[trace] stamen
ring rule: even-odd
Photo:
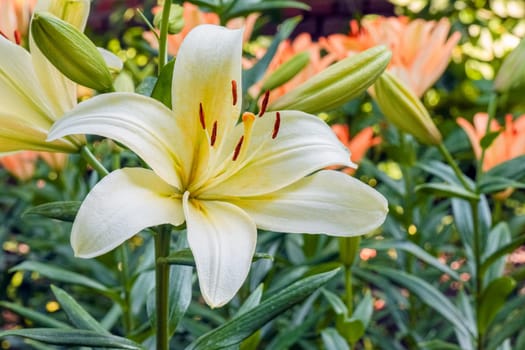
[[[269,94],[270,94],[269,90],[267,90],[263,98],[261,106],[261,109],[258,116],[261,117],[262,117],[265,112],[268,105],[269,98]]]
[[[273,132],[272,135],[272,139],[275,139],[277,136],[280,126],[280,113],[278,112],[276,112],[276,118],[274,124]]]
[[[0,30],[0,35],[4,37],[4,38],[9,40],[6,34]]]
[[[238,158],[244,139],[244,134],[239,140],[239,141],[236,146],[234,152],[232,160],[234,161]]]
[[[215,143],[217,135],[217,121],[214,121],[213,127],[212,128],[212,132],[211,136],[210,141],[211,146],[213,147]]]
[[[203,129],[206,129],[205,121],[205,117],[203,108],[202,103],[199,103],[199,115],[200,123]]]
[[[232,92],[233,102],[232,102],[234,106],[237,104],[237,84],[235,80],[232,80],[231,82]]]
[[[20,45],[22,40],[21,41],[21,36],[20,31],[16,30],[14,32],[15,43],[18,45]]]

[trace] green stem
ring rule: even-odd
[[[456,176],[459,180],[465,189],[471,191],[473,190],[471,186],[468,184],[464,174],[463,173],[459,168],[457,164],[448,150],[443,143],[441,143],[437,145],[440,152],[447,162],[452,168]]]
[[[109,174],[109,172],[101,163],[90,150],[87,145],[83,145],[80,151],[80,152],[82,156],[89,165],[99,174],[101,178]]]
[[[497,93],[493,93],[490,98],[487,111],[488,113],[488,119],[485,131],[485,136],[490,132],[490,128],[491,122],[496,116],[497,109],[498,95]],[[483,164],[486,153],[486,148],[482,147],[482,152],[477,164],[476,179],[477,181],[481,177],[483,170]]]
[[[165,0],[164,3],[162,13],[162,18],[160,27],[159,42],[159,71],[158,69],[159,76],[163,67],[166,65],[168,57],[167,50],[167,39],[169,23],[169,18],[172,1],[170,0]]]
[[[476,317],[479,317],[480,313],[481,305],[481,298],[483,286],[483,277],[480,272],[481,264],[481,234],[479,225],[478,214],[478,201],[471,201],[471,207],[473,223],[473,245],[475,264],[475,301]],[[478,329],[477,340],[477,350],[483,350],[483,335]]]
[[[360,235],[355,237],[345,237],[339,238],[339,247],[340,259],[345,267],[345,299],[349,315],[347,316],[351,316],[353,312],[353,298],[352,275],[352,266],[355,260],[358,253],[361,240]]]
[[[168,311],[169,279],[169,265],[160,261],[169,255],[170,247],[171,229],[161,228],[158,233],[154,236],[155,242],[155,268],[156,284],[155,288],[156,300],[156,328],[157,350],[169,350],[169,345]]]

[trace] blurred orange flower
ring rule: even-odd
[[[380,17],[367,17],[362,20],[360,26],[354,19],[350,23],[351,32],[347,35],[341,34],[334,34],[320,40],[320,42],[327,51],[336,55],[340,59],[378,45],[386,45],[392,52],[392,59],[388,69],[410,87],[417,96],[421,97],[428,88],[434,84],[443,73],[447,66],[453,49],[461,38],[460,32],[454,32],[449,38],[450,24],[448,19],[444,18],[438,21],[428,21],[417,19],[411,21],[406,17]]]
[[[29,180],[33,175],[36,167],[36,163],[38,156],[38,152],[32,151],[24,151],[13,154],[6,155],[0,158],[0,164],[11,174],[20,180],[25,181]]]
[[[198,6],[192,4],[184,1],[183,8],[184,26],[181,32],[177,34],[168,35],[168,53],[173,56],[177,55],[180,46],[183,40],[190,31],[197,26],[203,24],[220,24],[220,20],[218,14],[201,11]],[[259,15],[257,14],[251,14],[245,18],[236,18],[229,21],[225,26],[231,29],[245,28],[243,36],[244,41],[247,41],[251,36],[255,22]],[[158,42],[154,33],[149,31],[143,33],[143,37],[153,48],[158,49]],[[162,7],[158,6],[152,9],[152,13],[155,14],[162,11]]]
[[[0,0],[0,31],[7,39],[20,44],[21,37],[25,36],[29,27],[29,24],[32,11],[36,3],[36,0]]]
[[[40,158],[46,162],[52,170],[57,171],[61,171],[65,166],[67,162],[68,158],[68,154],[63,153],[49,152],[39,152],[39,154]]]
[[[493,132],[495,131],[502,130],[490,146],[486,150],[482,166],[482,170],[486,171],[499,164],[521,155],[525,155],[525,113],[514,120],[510,114],[505,117],[505,126],[503,129],[496,120],[492,120],[489,131]],[[485,113],[477,113],[473,118],[473,124],[461,117],[457,119],[457,123],[461,126],[468,136],[477,160],[481,158],[482,149],[480,143],[481,139],[485,136],[488,122],[488,115]]]
[[[366,127],[352,137],[350,137],[350,133],[348,125],[342,124],[335,124],[331,126],[338,139],[349,149],[351,156],[351,161],[358,164],[366,154],[369,148],[373,147],[381,142],[381,137],[375,136],[372,127]],[[344,172],[352,175],[356,170],[352,168],[345,168]]]

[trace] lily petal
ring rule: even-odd
[[[242,198],[229,201],[246,211],[255,221],[259,228],[280,232],[301,233],[322,233],[339,236],[354,236],[368,233],[379,227],[384,222],[388,209],[386,199],[377,191],[354,178],[341,172],[324,170],[307,177],[290,186],[265,196]],[[347,194],[342,196],[342,192]]]
[[[317,117],[296,111],[282,111],[280,115],[280,124],[275,138],[272,138],[276,127],[276,112],[267,113],[262,117],[257,119],[254,125],[250,144],[246,153],[247,157],[238,171],[235,167],[236,161],[232,161],[230,152],[228,155],[229,159],[225,159],[225,175],[210,183],[205,195],[211,198],[215,196],[251,196],[260,195],[275,191],[289,185],[315,171],[334,165],[357,167],[350,160],[350,156],[348,151],[329,127]],[[236,129],[239,137],[231,137],[230,141],[237,141],[243,132]],[[227,168],[236,173],[230,175]],[[241,129],[242,124],[236,128]]]
[[[219,307],[231,300],[247,277],[251,264],[251,260],[255,250],[257,233],[255,223],[246,213],[237,207],[226,202],[214,201],[202,201],[189,198],[189,192],[186,192],[183,198],[183,206],[187,222],[188,238],[189,245],[193,253],[195,259],[201,291],[206,302],[212,307]]]
[[[216,130],[215,147],[220,147],[224,138],[233,128],[237,122],[242,104],[241,73],[242,39],[242,30],[230,30],[222,27],[209,25],[202,25],[197,27],[190,32],[181,46],[174,66],[172,90],[172,98],[173,108],[181,128],[188,134],[191,141],[186,152],[197,155],[202,138],[207,134],[203,132],[202,119],[208,135],[212,134],[216,122]],[[234,104],[232,81],[236,82],[236,100]],[[202,104],[202,118],[199,111]],[[194,168],[189,163],[188,169]]]
[[[78,134],[94,134],[113,139],[127,146],[138,155],[166,182],[180,189],[181,181],[178,171],[180,171],[180,161],[177,154],[184,148],[178,146],[184,139],[183,131],[177,128],[172,112],[161,103],[151,98],[132,93],[110,93],[97,96],[81,103],[55,123],[49,134],[48,141],[67,135]]]
[[[91,191],[83,202],[78,213],[72,228],[71,244],[76,256],[84,258],[89,258],[101,255],[113,249],[145,228],[162,224],[181,225],[184,221],[181,200],[172,197],[175,190],[150,170],[139,168],[124,168],[111,173],[100,181]]]

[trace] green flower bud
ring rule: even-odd
[[[264,82],[261,91],[267,91],[272,90],[286,83],[295,76],[307,66],[310,61],[310,56],[309,52],[302,52],[295,55],[290,59],[277,68],[274,72],[273,71]]]
[[[309,113],[317,113],[337,108],[363,92],[371,85],[386,68],[391,58],[391,52],[383,46],[378,46],[352,56],[338,62],[327,68],[304,83],[291,91],[280,97],[269,106],[268,110],[300,110]]]
[[[525,39],[522,39],[516,48],[506,56],[495,78],[493,86],[495,91],[499,92],[503,92],[520,88],[525,87]]]
[[[168,24],[168,34],[176,34],[180,33],[184,26],[183,7],[177,4],[173,4],[170,6],[170,10]],[[160,11],[155,15],[153,23],[155,27],[160,29],[160,25],[162,21],[162,11]]]
[[[112,77],[102,55],[94,44],[85,35],[72,25],[60,19],[49,13],[44,12],[34,13],[31,25],[31,34],[35,42],[40,50],[45,56],[60,72],[73,81],[81,85],[100,91],[109,91],[113,89],[112,84]]]
[[[387,119],[398,128],[412,135],[423,144],[436,145],[442,142],[442,136],[431,118],[428,112],[416,95],[403,85],[403,83],[390,73],[384,72],[374,85],[373,95],[380,108]]]

